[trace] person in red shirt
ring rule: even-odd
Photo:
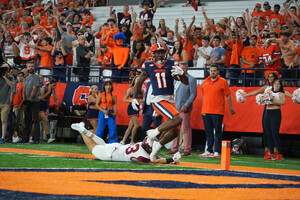
[[[281,57],[280,50],[277,44],[271,43],[264,43],[264,45],[261,49],[259,56],[260,63],[263,63],[266,70],[265,71],[265,76],[267,80],[269,73],[274,72],[279,76],[279,71],[277,71],[275,70],[281,68],[281,60],[280,62]],[[263,34],[262,40],[264,41],[269,38],[270,38],[270,35],[268,34],[264,35]]]

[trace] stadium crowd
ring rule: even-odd
[[[111,5],[109,11],[110,16],[105,24],[99,24],[95,30],[95,19],[88,7],[89,0],[65,0],[43,1],[39,0],[0,1],[0,34],[1,46],[0,63],[8,69],[1,78],[1,84],[8,84],[6,91],[13,94],[0,93],[12,98],[1,102],[2,137],[0,143],[4,143],[9,111],[12,106],[17,115],[24,100],[43,102],[43,108],[38,116],[44,123],[45,133],[49,142],[53,142],[49,135],[49,123],[45,114],[46,105],[51,95],[55,98],[55,89],[56,81],[61,82],[71,81],[65,77],[72,71],[72,75],[78,77],[80,82],[90,82],[90,65],[96,65],[100,71],[101,80],[107,85],[120,82],[132,83],[136,76],[141,74],[145,62],[153,60],[155,48],[159,44],[165,45],[168,57],[180,63],[187,63],[189,68],[189,74],[197,78],[197,84],[201,85],[204,79],[209,76],[209,69],[211,65],[217,66],[221,77],[227,78],[231,86],[255,86],[264,85],[269,74],[273,72],[284,80],[284,86],[296,86],[299,77],[300,33],[299,29],[300,9],[295,0],[281,4],[271,5],[267,2],[254,4],[252,8],[246,8],[240,17],[225,16],[217,22],[207,15],[207,9],[202,5],[199,10],[205,20],[205,24],[194,25],[194,16],[190,24],[186,24],[183,18],[175,20],[175,27],[168,27],[167,19],[160,19],[157,27],[152,23],[157,9],[167,5],[169,1],[147,0],[137,2],[143,10],[138,14],[128,5],[124,5],[122,12],[116,12]],[[104,121],[108,117],[115,117],[113,110],[117,96],[111,87],[103,88],[103,93],[99,94],[98,88],[92,87],[88,104],[95,110],[100,110],[103,114],[101,123],[92,123],[94,132],[99,136],[95,130],[102,132],[103,123],[108,123],[113,135],[112,141],[117,141],[116,134],[115,121]],[[50,82],[44,85],[28,78],[33,75],[31,64],[35,66],[36,72]],[[198,12],[198,5],[194,0],[186,2],[185,6],[191,6]],[[102,110],[100,106],[104,101],[112,109]],[[30,94],[19,91],[26,90],[26,79],[32,84],[27,89]],[[93,114],[89,120],[98,120],[98,114]],[[133,85],[131,90],[126,94],[128,98],[133,94]],[[34,122],[38,122],[37,115],[33,109]],[[21,142],[29,141],[29,132]],[[178,31],[181,23],[184,30],[182,34]],[[31,120],[31,113],[27,118],[25,113],[27,123]],[[99,44],[95,44],[95,38],[99,39]],[[38,139],[34,138],[33,143],[38,143]],[[39,133],[35,133],[35,137],[39,137]],[[27,124],[25,129],[30,132]],[[23,83],[25,77],[25,89]],[[9,105],[4,108],[3,104]],[[126,138],[121,142],[125,143]]]

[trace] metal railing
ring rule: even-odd
[[[266,84],[265,71],[269,71],[269,69],[255,68],[246,68],[248,69],[240,68],[223,68],[224,74],[226,74],[224,78],[226,78],[230,84],[230,80],[235,80],[238,82],[238,86],[252,87],[253,86],[262,86]],[[84,70],[90,70],[89,77],[88,75],[89,80],[85,81],[91,83],[98,83],[104,80],[110,79],[114,82],[123,83],[129,83],[129,74],[130,70],[135,71],[140,68],[123,67],[122,70],[126,75],[119,76],[115,75],[114,71],[120,71],[116,68],[112,67],[90,66],[92,67],[85,67]],[[53,78],[58,79],[59,82],[81,82],[79,81],[83,75],[80,73],[74,74],[72,70],[77,69],[81,70],[83,67],[77,67],[69,66],[64,68],[60,67],[51,67],[53,74],[44,76],[47,79]],[[202,83],[207,76],[209,76],[209,72],[207,68],[203,68],[191,67],[188,72],[197,79],[198,85],[202,85]],[[300,69],[298,68],[286,69],[288,68],[280,68],[275,70],[281,73],[288,70],[292,73],[293,77],[291,78],[280,78],[281,80],[286,81],[290,81],[294,82],[294,87],[299,87],[300,83]],[[234,71],[241,71],[239,78],[234,78],[230,77],[230,71]],[[112,70],[112,76],[103,76],[102,72],[104,69],[108,69]],[[252,77],[248,77],[247,73],[242,73],[242,71],[249,71],[253,69]],[[59,70],[64,74],[55,75],[55,70]],[[47,67],[41,67],[37,70],[39,74],[39,69],[47,69]],[[203,75],[197,75],[201,73],[201,70]]]

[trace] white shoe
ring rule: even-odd
[[[80,122],[79,125],[83,127],[85,127],[85,123],[84,122]]]
[[[150,156],[150,161],[153,162],[155,161],[157,156],[155,155],[157,154],[151,153]]]
[[[155,137],[160,133],[155,129],[149,129],[146,134],[148,134],[146,135],[153,139],[157,138]]]
[[[219,158],[220,156],[221,155],[217,152],[215,152],[213,156],[213,158]]]
[[[206,151],[202,154],[198,155],[198,157],[213,157],[213,153],[211,153],[207,151]]]
[[[121,141],[120,143],[121,145],[125,145],[125,142]]]
[[[22,139],[20,137],[16,136],[17,137],[13,137],[12,143],[17,143]]]
[[[33,137],[31,136],[29,140],[29,143],[33,143]]]
[[[181,156],[180,152],[176,152],[178,153],[175,153],[172,159],[175,161],[170,164],[179,164],[180,163],[179,159],[180,161]]]
[[[55,138],[49,138],[47,142],[47,143],[51,143],[56,140],[55,139]]]
[[[78,131],[80,133],[85,133],[86,131],[85,127],[81,125],[83,124],[81,123],[85,124],[82,122],[80,123],[73,123],[71,126],[72,129]]]

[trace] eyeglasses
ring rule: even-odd
[[[84,34],[77,34],[78,36],[82,36]]]

